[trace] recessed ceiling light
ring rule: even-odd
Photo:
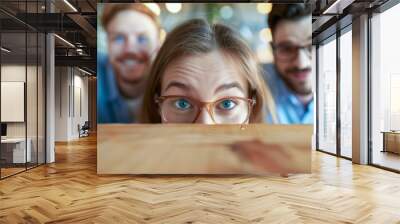
[[[60,36],[56,34],[53,35],[65,43],[73,48],[75,48],[75,45],[74,45],[65,39]]]
[[[79,70],[84,73],[90,76],[93,75],[91,73],[85,70],[78,67],[78,71]]]
[[[1,51],[3,51],[7,53],[10,53],[12,51],[4,47],[1,47],[1,49],[0,47]]]
[[[78,12],[78,11],[68,0],[64,0],[64,1],[74,12]]]

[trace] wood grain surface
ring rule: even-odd
[[[116,125],[103,125],[98,125],[98,146],[97,169],[99,174],[235,174],[252,173],[263,174],[263,171],[254,166],[231,150],[231,144],[240,141],[257,139],[265,143],[278,146],[290,156],[291,160],[283,160],[278,162],[293,164],[293,173],[305,173],[310,172],[312,126],[300,125],[275,125],[255,124],[243,126],[237,125],[195,125],[191,124],[183,125],[148,125],[144,124]]]

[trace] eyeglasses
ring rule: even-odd
[[[271,45],[273,49],[277,60],[286,61],[290,61],[296,59],[296,57],[298,57],[299,50],[303,49],[306,54],[309,58],[311,58],[312,46],[312,44],[302,46],[298,46],[290,44],[280,44],[276,45],[272,43],[271,44]]]
[[[255,104],[257,100],[238,97],[224,97],[212,102],[204,102],[198,101],[189,97],[176,95],[166,96],[156,97],[155,102],[159,105],[161,117],[165,123],[194,123],[198,118],[203,108],[205,108],[215,124],[245,124],[249,119],[252,108]]]

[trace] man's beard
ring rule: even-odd
[[[122,96],[129,98],[134,98],[142,94],[146,79],[149,67],[149,57],[145,54],[136,54],[129,53],[120,56],[116,58],[112,64],[113,65],[114,73],[117,83],[120,92]]]
[[[149,62],[149,57],[145,54],[138,54],[126,53],[116,58],[114,64],[114,69],[117,74],[116,75],[125,82],[133,84],[142,82],[144,78]]]
[[[305,96],[311,94],[312,94],[312,87],[310,82],[310,77],[308,77],[304,80],[292,80],[297,78],[293,77],[293,73],[306,72],[308,72],[307,76],[310,76],[311,68],[308,68],[300,69],[296,67],[286,70],[285,74],[288,74],[289,78],[285,75],[281,75],[281,76],[288,87],[294,92],[299,95]]]

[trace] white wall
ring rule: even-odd
[[[70,70],[66,67],[56,67],[55,70],[55,141],[68,141],[68,115],[69,117],[68,110],[69,105],[68,102],[69,98],[68,94],[69,80],[68,71]]]
[[[26,68],[29,76],[31,74],[36,74],[36,67],[32,66],[28,66],[15,64],[11,64],[7,65],[1,65],[1,81],[5,82],[10,81],[26,82],[25,78],[26,74]],[[25,122],[7,122],[7,137],[25,137]],[[27,103],[29,104],[34,101],[32,98],[36,99],[36,88],[27,88],[27,98],[28,96]],[[27,118],[28,122],[36,121],[36,113],[28,113]],[[36,86],[36,81],[29,80],[29,84]],[[27,106],[36,107],[36,102],[33,104]],[[34,125],[28,124],[28,129]],[[7,110],[7,108],[1,108],[1,110]],[[36,126],[34,128],[36,131]]]
[[[73,94],[74,104],[73,112],[72,127],[73,127],[71,131],[72,136],[78,137],[79,133],[77,128],[78,124],[83,125],[85,121],[88,121],[88,77],[86,76],[84,77],[80,75],[84,73],[79,73],[79,75],[75,75],[77,70],[75,70],[74,81],[73,86],[74,84],[74,90]]]
[[[7,137],[12,138],[24,138],[25,134],[29,140],[31,150],[32,160],[35,163],[37,158],[39,163],[44,163],[45,156],[45,141],[44,137],[45,133],[44,100],[45,100],[44,79],[44,74],[40,65],[38,67],[30,65],[26,66],[23,64],[3,64],[1,67],[1,82],[24,82],[26,85],[26,107],[24,102],[22,108],[18,108],[19,112],[24,113],[26,112],[26,121],[18,122],[6,122],[7,126]],[[1,109],[3,111],[12,110],[12,108],[3,106]],[[7,95],[2,95],[2,98],[7,97]],[[23,92],[19,92],[23,94],[25,90],[19,90]]]
[[[88,121],[88,78],[81,72],[78,69],[70,67],[56,67],[56,76],[55,107],[55,116],[56,124],[55,141],[70,141],[79,137],[78,128],[78,124],[83,125],[85,121]]]
[[[18,81],[25,82],[26,69],[25,65],[20,65],[16,64],[14,65],[2,65],[1,68],[1,81]],[[11,123],[7,123],[7,136],[10,137],[25,137],[25,123],[23,122],[13,122]],[[7,108],[1,108],[1,110],[5,110]],[[28,70],[30,69],[28,66]]]

